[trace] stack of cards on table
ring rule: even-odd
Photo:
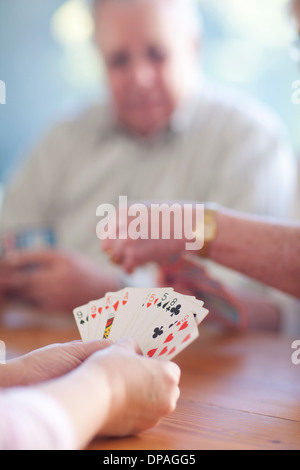
[[[92,301],[85,305],[75,308],[73,312],[80,335],[83,342],[101,339],[109,339],[114,342],[123,337],[131,337],[137,342],[144,356],[153,357],[166,360],[170,360],[185,348],[199,336],[198,326],[209,313],[203,306],[203,302],[193,297],[177,293],[171,288],[126,288],[116,292],[109,292],[101,299]]]

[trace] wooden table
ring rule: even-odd
[[[158,427],[134,437],[119,439],[95,440],[88,449],[111,450],[158,450],[241,449],[300,449],[300,365],[292,365],[291,356],[293,351],[291,347],[292,341],[299,338],[287,338],[264,332],[257,333],[229,334],[211,331],[200,327],[200,338],[175,359],[182,371],[181,384],[181,394],[176,412],[164,419]],[[69,324],[59,328],[23,326],[0,326],[0,339],[6,343],[8,357],[12,357],[54,342],[63,342],[78,338],[77,328]]]

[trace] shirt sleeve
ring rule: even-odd
[[[212,158],[207,159],[207,168],[205,169],[209,182],[206,200],[219,203],[233,209],[265,216],[285,218],[291,216],[294,198],[296,197],[297,181],[296,157],[291,146],[287,130],[276,114],[264,105],[246,96],[229,93],[225,96],[220,96],[216,91],[216,98],[210,98],[207,108],[212,109],[210,123],[211,130],[207,129],[214,140],[211,144],[213,149]]]
[[[70,419],[67,414],[56,400],[46,394],[31,388],[19,387],[8,390],[0,390],[0,450],[76,450],[76,445],[75,433]]]
[[[285,134],[284,129],[278,124],[259,126],[251,121],[239,129],[240,137],[238,142],[232,138],[227,160],[225,157],[220,176],[220,182],[227,183],[228,206],[240,210],[266,216],[285,218],[292,216],[293,203],[296,194],[297,182],[296,160]]]

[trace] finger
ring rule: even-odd
[[[175,411],[179,397],[180,397],[180,389],[178,385],[174,388],[171,400],[171,405],[170,410],[171,414],[174,410]]]
[[[121,265],[123,262],[122,258],[112,254],[110,257],[111,262],[116,265]]]
[[[0,260],[0,270],[4,270],[5,271],[9,269],[11,269],[11,268],[6,258],[1,257]]]
[[[175,278],[174,279],[174,274],[170,272],[160,270],[160,271],[158,275],[158,281],[160,285],[171,283],[173,283]]]
[[[90,341],[86,343],[81,342],[81,345],[85,351],[89,354],[91,354],[99,350],[105,349],[113,345],[113,343],[111,340],[107,339],[103,339],[101,340],[96,340]]]
[[[128,240],[115,240],[113,246],[110,248],[109,253],[110,256],[112,261],[118,264],[122,264],[124,258],[127,253],[128,245]]]
[[[0,275],[0,288],[1,286],[6,287],[12,287],[12,289],[15,285],[15,276],[13,272],[9,271],[8,271],[5,273],[1,272]]]
[[[17,296],[24,301],[30,302],[37,306],[41,307],[45,307],[50,306],[56,301],[57,297],[56,292],[52,285],[49,281],[49,276],[44,275],[43,270],[40,275],[40,276],[35,273],[21,273],[15,277],[12,283],[11,282],[11,287],[14,291]]]
[[[101,240],[100,245],[101,250],[104,251],[109,252],[109,251],[111,247],[111,240],[108,238]]]
[[[125,257],[127,258],[123,259],[121,266],[122,266],[123,270],[129,274],[132,274],[133,272],[137,267],[136,263],[134,263],[132,259]]]
[[[129,350],[136,353],[140,355],[142,354],[142,352],[138,344],[132,338],[128,337],[124,338],[122,338],[115,343],[115,344],[117,347],[121,347],[125,349]]]
[[[148,262],[152,260],[151,258],[145,257],[145,253],[141,244],[137,244],[134,246],[128,246],[123,256],[122,263],[121,263],[123,268],[126,272],[130,274],[136,269],[144,265]]]
[[[17,268],[21,268],[26,266],[30,264],[39,264],[43,265],[48,264],[53,261],[55,256],[53,250],[42,250],[38,251],[30,250],[25,250],[27,251],[22,251],[10,253],[6,258],[7,263],[11,267]]]
[[[33,291],[41,291],[44,287],[49,285],[49,279],[48,270],[46,269],[40,270],[42,269],[37,270],[33,269],[31,270],[21,271],[17,271],[14,276],[13,283],[15,287],[21,290],[27,290],[28,292]]]
[[[165,362],[165,367],[170,376],[174,379],[175,383],[179,383],[181,375],[181,371],[179,366],[176,363],[172,362]]]
[[[103,350],[113,345],[112,341],[106,339],[104,340],[95,340],[85,343],[79,340],[77,341],[73,341],[69,343],[66,343],[65,346],[75,353],[76,353],[76,356],[82,357],[82,361],[83,360],[87,358],[96,352]]]
[[[116,250],[111,247],[110,247],[106,249],[106,252],[109,258],[112,263],[118,265],[122,264],[122,256],[116,252]]]

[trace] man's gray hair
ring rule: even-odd
[[[197,6],[198,3],[197,0],[163,0],[169,2],[177,13],[180,20],[180,24],[193,34],[202,35],[203,31],[203,24],[200,12]],[[153,0],[91,0],[94,7],[108,2],[113,3],[119,3],[128,4],[132,3],[145,1],[149,1],[153,2]]]

